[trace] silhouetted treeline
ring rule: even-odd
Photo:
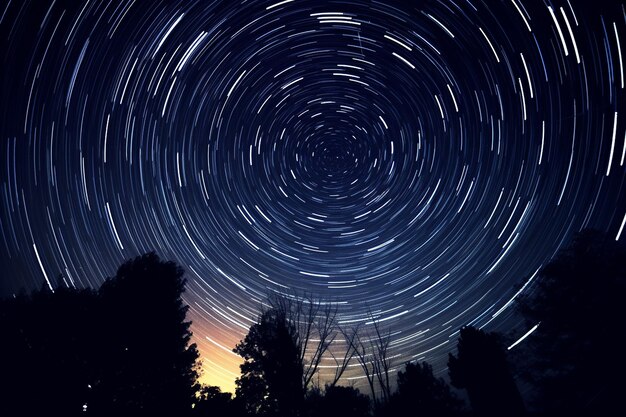
[[[391,336],[370,312],[370,322],[350,328],[339,326],[337,304],[295,294],[269,297],[267,306],[234,351],[244,359],[234,398],[216,387],[198,385],[199,360],[195,344],[190,343],[191,334],[181,296],[185,283],[182,269],[174,263],[161,261],[153,252],[127,262],[98,290],[80,290],[60,287],[51,292],[47,287],[34,293],[0,301],[0,415],[158,415],[300,417],[482,416],[623,415],[624,409],[620,395],[624,390],[626,361],[621,353],[621,339],[625,333],[626,251],[623,245],[600,233],[586,230],[578,236],[531,280],[527,277],[516,311],[526,320],[528,329],[536,329],[511,351],[504,348],[513,344],[511,338],[469,326],[460,329],[456,349],[449,355],[448,370],[450,384],[435,375],[428,362],[406,363],[398,373],[392,372],[389,350]],[[370,390],[367,396],[355,388],[337,384],[351,362],[361,370]],[[335,374],[323,388],[313,383],[323,358],[335,364]],[[469,408],[453,388],[463,391],[469,401]],[[525,389],[524,399],[517,388],[521,382]]]
[[[529,329],[538,324],[536,332],[527,335],[513,356],[505,347],[505,336],[468,326],[460,329],[456,352],[449,355],[448,368],[451,385],[465,391],[471,406],[467,409],[444,380],[435,377],[429,363],[409,363],[397,375],[396,390],[392,393],[389,373],[390,361],[388,356],[389,334],[382,330],[373,316],[369,328],[339,329],[345,341],[343,360],[335,362],[342,371],[352,358],[356,359],[370,388],[369,414],[384,416],[420,415],[435,416],[469,414],[477,416],[565,415],[621,415],[624,410],[619,394],[624,392],[625,361],[620,353],[622,338],[626,330],[626,309],[622,300],[626,283],[626,252],[623,245],[598,232],[585,231],[577,235],[570,246],[562,251],[541,271],[519,299],[517,311],[527,321]],[[304,363],[301,356],[300,316],[274,308],[263,312],[246,337],[234,350],[246,360],[241,367],[242,377],[237,380],[238,399],[248,413],[268,416],[291,415],[362,415],[364,408],[357,391],[343,393],[342,407],[332,406],[334,410],[345,410],[338,414],[323,408],[323,399],[330,403],[340,388],[334,381],[323,390],[298,385]],[[528,407],[518,389],[518,381],[525,384]],[[309,317],[305,322],[316,322]],[[514,340],[506,340],[508,346]]]
[[[51,415],[68,416],[80,414],[109,415],[176,415],[188,413],[195,398],[198,355],[195,344],[190,344],[189,322],[185,321],[186,308],[181,298],[185,282],[182,269],[172,262],[163,262],[152,253],[129,261],[120,267],[115,277],[106,281],[99,290],[81,290],[59,287],[52,291],[43,289],[28,296],[24,295],[0,302],[0,377],[2,381],[0,415]]]

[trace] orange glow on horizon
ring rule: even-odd
[[[236,334],[227,333],[220,329],[212,323],[206,317],[195,312],[190,308],[188,312],[187,319],[192,321],[191,329],[193,333],[192,342],[196,344],[200,355],[201,371],[198,379],[201,384],[220,387],[223,392],[235,393],[235,380],[240,374],[240,365],[244,360],[231,350],[244,338],[247,331],[241,330],[240,334]]]
[[[217,352],[203,352],[201,350],[200,358],[202,366],[202,370],[199,378],[199,382],[204,385],[215,386],[219,386],[222,392],[231,392],[234,397],[235,389],[235,380],[240,374],[239,366],[244,360],[237,361],[234,357],[235,360],[220,362],[215,361],[216,355],[213,354]]]

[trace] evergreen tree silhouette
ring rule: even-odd
[[[526,319],[529,326],[539,325],[536,330],[517,348],[524,374],[535,387],[535,408],[549,415],[615,415],[623,413],[624,405],[621,397],[625,389],[626,361],[619,338],[626,334],[626,305],[622,297],[626,292],[626,247],[605,234],[591,230],[586,230],[575,236],[569,247],[563,250],[544,268],[519,301],[519,310]]]
[[[453,386],[467,391],[472,408],[475,414],[481,416],[517,416],[525,413],[525,409],[517,387],[508,366],[504,350],[499,343],[497,335],[493,333],[488,333],[470,326],[460,328],[460,336],[458,340],[457,355],[450,354],[448,363],[450,379]]]

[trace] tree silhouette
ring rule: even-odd
[[[303,366],[302,385],[303,391],[306,392],[314,376],[317,372],[322,359],[328,352],[338,365],[332,386],[337,382],[346,368],[351,358],[349,350],[345,354],[341,363],[333,352],[329,350],[330,345],[335,341],[339,333],[339,328],[337,322],[337,304],[314,299],[310,294],[299,294],[295,293],[288,296],[272,294],[268,298],[269,307],[281,315],[284,315],[286,320],[294,329],[294,340],[299,353],[299,359]]]
[[[240,367],[242,376],[236,380],[236,395],[244,404],[245,409],[248,413],[266,416],[295,416],[300,413],[304,398],[304,391],[302,386],[303,370],[303,365],[297,343],[297,331],[295,327],[288,319],[284,310],[271,309],[262,313],[257,324],[252,325],[246,337],[235,347],[234,352],[240,355],[245,361]]]
[[[499,342],[496,334],[490,333],[469,326],[461,328],[457,348],[458,352],[456,356],[450,354],[448,363],[450,379],[453,386],[460,389],[466,389],[469,397],[472,408],[477,415],[484,416],[511,416],[524,414],[524,405],[508,366],[504,351]]]
[[[108,337],[101,346],[107,350],[102,370],[102,378],[94,384],[93,408],[104,414],[111,414],[122,410],[136,414],[172,414],[189,413],[195,395],[197,372],[196,362],[198,354],[195,344],[189,344],[192,334],[189,328],[190,322],[185,321],[187,308],[181,298],[185,286],[184,271],[173,262],[162,262],[156,254],[149,253],[124,263],[119,269],[114,279],[107,280],[100,289],[103,308],[107,314],[101,328]]]
[[[198,355],[195,345],[190,345],[189,322],[185,322],[186,309],[181,298],[185,282],[182,269],[172,262],[161,262],[153,252],[126,262],[119,269],[116,277],[105,282],[99,291],[56,288],[53,292],[46,288],[27,296],[22,296],[0,302],[0,366],[0,379],[3,397],[0,406],[1,415],[142,415],[188,415],[195,395],[196,361]]]
[[[0,405],[0,415],[6,416],[23,415],[47,415],[70,416],[80,414],[88,398],[90,382],[94,380],[96,370],[94,363],[93,349],[97,344],[94,322],[94,307],[98,300],[94,291],[57,288],[53,294],[47,287],[29,296],[23,295],[15,298],[0,301]]]
[[[623,379],[626,372],[626,361],[618,338],[626,333],[626,309],[623,299],[626,289],[626,247],[598,231],[586,230],[574,237],[569,247],[563,250],[543,269],[527,291],[519,300],[519,310],[526,319],[529,326],[539,325],[536,331],[531,335],[516,349],[522,360],[521,367],[536,389],[535,407],[550,415],[614,415],[624,408],[621,397],[625,386]]]
[[[348,386],[332,385],[326,385],[323,393],[320,393],[312,398],[308,398],[308,402],[312,415],[328,417],[365,417],[369,416],[370,401],[369,397],[363,394],[356,388]]]
[[[424,416],[451,416],[460,414],[462,403],[453,393],[448,385],[442,378],[435,378],[432,368],[426,361],[419,363],[407,363],[403,371],[398,372],[397,390],[392,396],[389,404],[385,409],[385,415],[398,417],[419,415]]]
[[[381,407],[388,401],[391,396],[391,385],[389,375],[391,367],[391,362],[389,356],[389,347],[391,340],[391,336],[389,332],[384,332],[377,318],[370,312],[369,314],[371,321],[364,326],[358,326],[350,330],[343,330],[344,336],[351,350],[351,355],[355,356],[361,368],[370,388],[370,393],[375,408]],[[376,386],[377,382],[380,389],[380,398],[377,394]]]
[[[236,401],[233,401],[231,393],[223,393],[220,388],[216,386],[203,386],[199,389],[192,415],[201,417],[206,416],[224,416],[235,417],[243,415],[243,410],[240,410]]]

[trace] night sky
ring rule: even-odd
[[[162,258],[180,263],[186,269],[188,314],[204,364],[204,381],[232,391],[240,360],[231,350],[251,326],[268,294],[305,291],[337,303],[343,326],[370,322],[373,316],[392,332],[392,360],[396,367],[409,360],[427,360],[443,375],[448,352],[456,348],[459,327],[467,324],[520,337],[529,330],[514,313],[514,297],[520,291],[531,291],[536,272],[582,228],[596,228],[619,240],[626,239],[626,113],[625,100],[626,18],[624,1],[555,0],[325,1],[33,1],[4,1],[0,11],[0,289],[3,296],[48,286],[97,287],[125,260],[154,249]],[[359,377],[356,366],[346,376]]]

